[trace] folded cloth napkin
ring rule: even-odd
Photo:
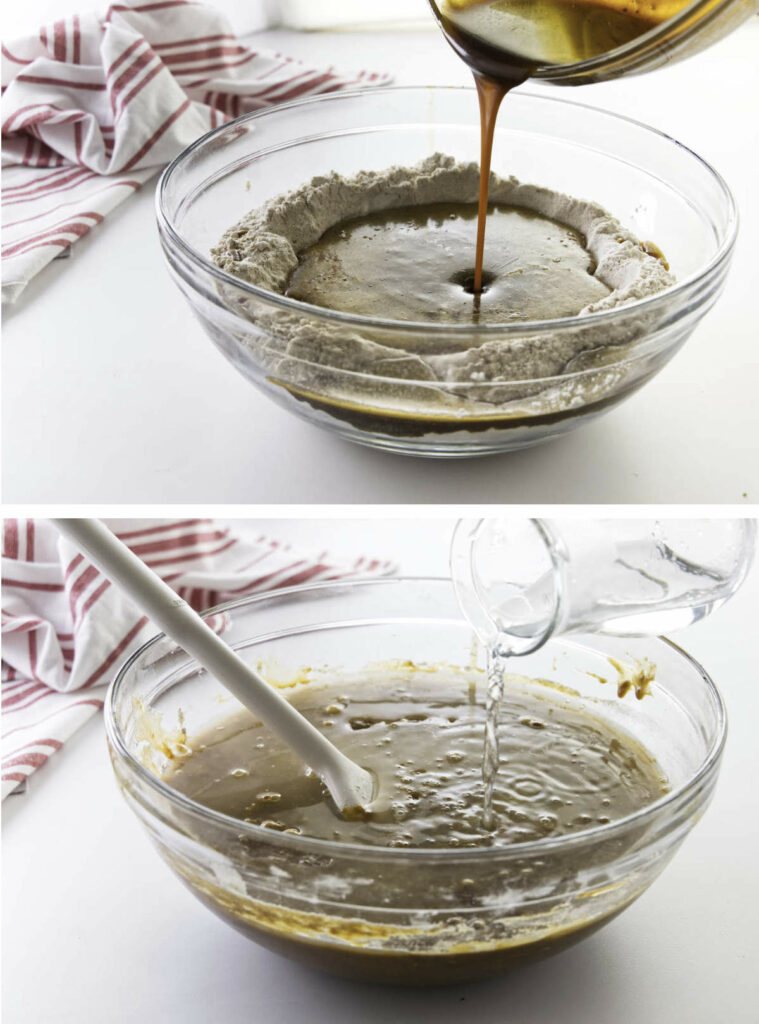
[[[210,7],[187,0],[123,0],[110,6],[103,17],[87,12],[41,28],[38,34],[2,45],[3,301],[14,301],[29,281],[51,260],[65,251],[182,149],[205,132],[245,112],[297,98],[353,86],[386,84],[388,76],[363,71],[343,76],[330,67],[313,69],[278,53],[253,51],[234,36],[226,19]]]
[[[126,658],[157,631],[135,606],[113,586],[48,521],[8,519],[4,521],[2,607],[2,798],[18,787],[92,715],[102,708],[105,688]],[[241,538],[210,520],[106,520],[112,530],[195,609],[200,612],[220,603],[265,591],[312,582],[384,575],[395,570],[390,562],[365,557],[341,565],[324,554],[305,554],[269,537]]]

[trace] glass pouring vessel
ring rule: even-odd
[[[467,55],[451,36],[450,28],[472,35],[471,12],[484,10],[483,26],[473,38],[482,42],[495,69],[501,60],[504,67],[530,66],[530,76],[559,85],[581,85],[647,72],[701,52],[727,35],[759,10],[759,0],[694,0],[690,4],[677,0],[655,0],[646,4],[609,2],[605,4],[566,0],[508,0],[498,3],[481,0],[430,0],[431,7],[449,41],[458,54],[469,64]],[[615,22],[638,9],[649,19],[650,28],[627,39],[629,30]],[[599,28],[593,21],[600,11],[612,18],[612,24],[603,26],[600,35],[606,37],[606,43],[599,39]],[[515,53],[501,48],[500,40],[511,38],[520,42],[512,43]],[[543,24],[552,20],[554,27],[541,30],[537,11],[542,11]],[[496,39],[488,27],[502,22]],[[552,31],[554,38],[554,48],[545,42]],[[556,46],[556,35],[564,38],[565,46]],[[495,17],[488,18],[487,8],[496,8]],[[561,56],[562,48],[568,55],[574,50],[574,56]],[[553,49],[553,60],[546,59]]]
[[[488,519],[458,521],[450,548],[451,570],[460,606],[482,642],[502,655],[523,655],[542,646],[550,636],[589,630],[623,636],[656,635],[694,623],[731,598],[746,577],[753,555],[757,524],[752,519],[632,519]]]

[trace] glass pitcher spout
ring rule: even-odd
[[[543,645],[550,636],[573,632],[594,632],[625,636],[657,635],[670,630],[682,628],[708,615],[732,596],[744,580],[752,560],[757,526],[752,519],[604,519],[600,520],[495,518],[459,521],[453,535],[450,555],[451,571],[460,607],[482,642],[502,654],[526,654]]]

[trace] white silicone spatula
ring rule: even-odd
[[[344,814],[366,808],[372,800],[375,788],[372,775],[345,756],[332,744],[279,693],[249,666],[165,583],[154,573],[101,522],[93,519],[54,519],[57,528],[88,556],[91,561],[135,602],[163,632],[200,663],[205,669],[286,743],[325,783],[338,809]]]

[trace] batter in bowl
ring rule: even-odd
[[[495,789],[496,824],[486,828],[483,817],[484,674],[479,670],[405,663],[374,666],[348,676],[321,671],[315,682],[297,682],[287,690],[294,705],[351,757],[378,774],[380,798],[364,819],[344,820],[335,812],[321,783],[248,712],[234,712],[193,738],[185,736],[161,776],[167,784],[198,803],[227,816],[231,826],[207,830],[201,815],[194,815],[189,835],[213,846],[213,876],[199,870],[194,857],[174,859],[174,867],[203,902],[242,932],[271,949],[321,969],[362,980],[400,984],[442,984],[500,973],[553,953],[597,929],[636,898],[647,883],[631,869],[617,877],[611,865],[635,849],[646,829],[629,824],[631,816],[667,793],[669,784],[657,762],[631,735],[611,725],[594,702],[548,682],[511,675],[500,721],[501,759]],[[624,831],[607,833],[624,817]]]
[[[188,744],[186,755],[174,761],[166,782],[211,809],[271,829],[333,841],[392,847],[466,847],[506,845],[569,834],[621,819],[650,804],[668,791],[662,770],[640,744],[581,706],[580,701],[546,683],[509,675],[499,725],[501,761],[494,787],[494,824],[484,825],[482,772],[485,705],[476,699],[477,674],[441,669],[427,672],[410,667],[355,678],[295,687],[291,703],[350,758],[376,774],[380,799],[364,819],[344,820],[334,810],[323,785],[281,741],[244,709]]]

